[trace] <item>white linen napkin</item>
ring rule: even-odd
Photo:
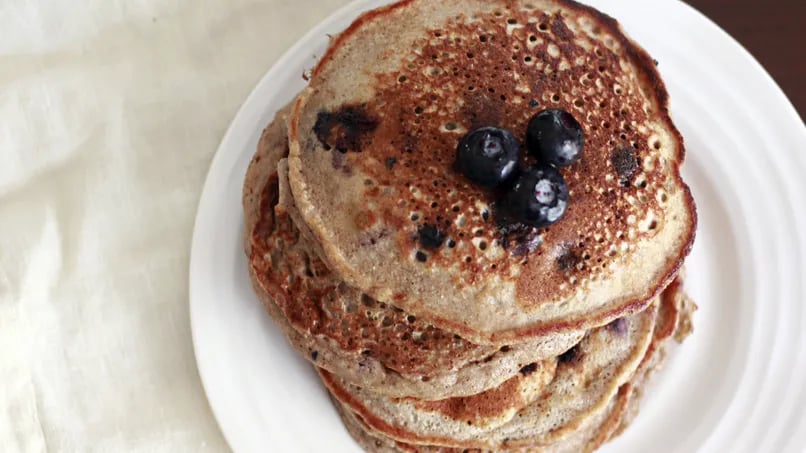
[[[294,41],[347,0],[85,0],[0,0],[0,452],[227,451],[210,411],[197,374],[190,337],[187,290],[189,248],[197,202],[210,161],[229,122],[255,83]]]

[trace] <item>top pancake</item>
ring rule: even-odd
[[[319,244],[329,268],[350,285],[474,341],[497,343],[534,335],[594,327],[643,308],[674,276],[693,242],[697,214],[689,191],[678,172],[684,156],[682,139],[669,118],[667,94],[649,55],[625,36],[614,19],[571,1],[408,0],[365,14],[336,39],[313,72],[310,84],[297,101],[289,122],[289,184],[301,217]],[[570,189],[570,205],[564,218],[550,228],[535,229],[517,225],[500,225],[494,213],[495,194],[473,184],[452,168],[457,143],[465,133],[479,126],[505,126],[523,140],[528,118],[545,108],[561,108],[574,114],[584,129],[586,144],[581,161],[562,170]],[[438,228],[441,242],[418,236],[425,226]]]
[[[287,178],[287,132],[285,126],[288,108],[283,108],[264,131],[246,175],[243,194],[245,245],[253,287],[258,297],[292,344],[308,360],[353,384],[390,396],[415,396],[421,399],[436,399],[475,394],[496,386],[515,375],[525,365],[558,355],[579,342],[585,332],[573,332],[545,337],[537,336],[510,346],[477,345],[449,332],[437,328],[396,307],[375,300],[335,278],[318,256],[322,255],[309,239],[311,232],[297,228],[299,215],[289,193]]]

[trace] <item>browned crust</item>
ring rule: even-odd
[[[414,444],[442,446],[454,448],[489,448],[491,445],[483,445],[481,440],[461,440],[449,437],[426,435],[415,433],[403,427],[396,426],[377,415],[363,402],[356,397],[331,374],[324,370],[319,370],[322,381],[334,397],[352,411],[371,429],[395,440]],[[652,331],[645,347],[636,358],[637,362],[635,370],[626,376],[628,380],[614,389],[618,398],[622,397],[619,389],[629,382],[648,359],[669,335],[665,334],[668,329],[663,327],[660,334],[654,331],[655,327],[659,321],[656,312],[652,320]],[[559,429],[548,439],[557,439],[579,428],[582,421],[575,419]],[[662,303],[671,304],[666,313],[671,319],[671,325],[676,325],[678,312],[676,303],[668,298],[662,298]],[[507,440],[505,448],[526,448],[535,443],[534,439]],[[597,439],[601,438],[599,445],[607,441],[611,434],[617,430],[621,416],[617,418],[610,430],[604,429],[597,434]],[[605,399],[599,403],[602,410],[609,400]],[[670,322],[662,322],[663,325],[668,325]],[[672,289],[679,290],[679,285]]]
[[[643,389],[653,373],[662,367],[664,362],[666,341],[681,328],[678,321],[683,316],[696,309],[693,304],[687,306],[679,304],[680,297],[686,297],[682,289],[683,281],[679,279],[673,282],[668,295],[664,295],[662,304],[667,304],[667,310],[664,315],[668,319],[658,319],[656,326],[661,327],[653,333],[653,338],[638,367],[630,379],[619,387],[611,413],[597,430],[595,436],[591,438],[583,451],[592,452],[619,435],[626,429],[638,412]],[[350,429],[352,435],[358,435],[365,441],[372,437],[366,429],[374,431],[385,440],[396,443],[397,449],[403,451],[419,451],[416,445],[398,441],[391,439],[401,431],[395,429],[391,435],[384,429],[389,425],[369,414],[369,418],[365,417],[365,408],[361,405],[353,404],[354,400],[344,389],[337,393],[328,382],[334,382],[333,377],[321,375],[323,381],[331,392],[334,402],[343,416],[345,411],[350,411],[356,416],[364,431],[355,433]],[[525,448],[539,452],[538,446],[514,445],[515,448]],[[419,437],[411,441],[421,445],[429,445],[428,441],[421,441]],[[458,451],[458,447],[447,447],[448,451]]]
[[[677,329],[681,315],[679,299],[685,297],[682,291],[682,281],[678,276],[668,287],[668,289],[661,294],[661,300],[659,317],[655,327],[653,344],[660,342],[672,336]]]
[[[354,414],[336,400],[331,396],[330,398],[337,411],[346,429],[351,436],[365,452],[380,453],[396,453],[400,451],[416,451],[409,448],[404,444],[400,444],[390,439],[381,437],[370,433],[365,425],[361,425],[361,423]]]
[[[684,138],[672,121],[669,111],[669,98],[665,84],[661,78],[650,55],[639,45],[628,37],[616,20],[592,7],[570,0],[554,0],[564,8],[589,15],[598,20],[602,27],[615,37],[640,69],[638,74],[650,87],[658,108],[658,116],[674,137],[676,142],[676,152],[679,157],[673,164],[675,182],[684,192],[687,207],[691,215],[690,229],[686,232],[687,239],[672,263],[654,287],[642,298],[626,301],[615,307],[582,317],[561,321],[549,321],[530,326],[503,330],[485,335],[466,326],[435,315],[421,304],[417,304],[419,313],[432,321],[434,325],[454,332],[464,337],[488,341],[495,344],[522,341],[530,337],[550,335],[564,332],[585,330],[606,324],[614,320],[643,310],[673,281],[694,244],[698,221],[696,205],[690,190],[680,174],[680,167],[685,158]],[[376,20],[381,20],[383,16],[408,5],[415,0],[402,0],[395,3],[364,13],[357,19],[333,41],[312,72],[315,77],[331,61],[337,49],[366,23]],[[290,135],[298,136],[298,114],[302,99],[300,96],[289,124]]]
[[[252,256],[252,243],[251,239],[252,231],[258,220],[262,193],[272,174],[276,173],[277,158],[273,163],[269,151],[271,147],[270,140],[272,140],[272,127],[282,127],[277,123],[272,122],[262,132],[256,151],[251,160],[245,175],[242,197],[242,204],[244,215],[243,247],[247,257]],[[274,121],[284,121],[284,117],[290,110],[290,104],[280,109],[276,114]],[[265,169],[275,167],[273,172]]]
[[[366,450],[382,452],[391,451],[420,452],[421,448],[417,445],[396,441],[381,433],[374,432],[359,415],[353,412],[337,400],[331,394],[331,399],[351,436]],[[631,382],[622,386],[614,398],[614,405],[604,421],[595,431],[594,435],[580,452],[589,453],[594,451],[613,438],[621,433],[629,420],[626,420],[633,405],[638,390]],[[517,451],[541,451],[543,446],[529,445],[520,447],[515,447]],[[438,451],[459,452],[461,447],[444,447]],[[424,449],[432,450],[435,446],[428,445]],[[473,448],[474,453],[479,451]],[[466,449],[462,451],[470,451]]]
[[[594,437],[586,444],[584,452],[589,453],[596,450],[614,437],[620,425],[623,418],[627,412],[631,388],[629,383],[620,387],[615,399],[615,406],[607,417],[605,421],[598,429]]]
[[[522,393],[522,386],[525,380],[531,380],[531,385],[538,385],[543,390],[553,378],[557,367],[557,361],[555,357],[541,362],[531,363],[531,369],[527,372],[524,367],[519,373],[497,386],[474,395],[429,401],[413,398],[406,399],[413,405],[424,411],[441,413],[450,419],[472,423],[477,426],[483,425],[484,421],[502,415],[502,411],[512,409],[519,410],[531,403],[531,399]]]
[[[367,426],[392,438],[397,439],[405,439],[420,444],[424,444],[442,446],[455,446],[458,442],[454,439],[448,437],[436,436],[419,436],[413,437],[410,432],[399,428],[387,422],[374,414],[367,408],[345,388],[338,383],[334,376],[325,370],[320,368],[318,371],[323,382],[333,396],[356,414]]]
[[[368,406],[357,398],[331,374],[323,369],[318,369],[321,379],[333,396],[353,412],[368,426],[373,430],[393,439],[404,442],[423,445],[430,445],[454,448],[490,448],[492,445],[484,445],[482,440],[461,440],[445,436],[422,435],[392,424],[372,412]],[[526,448],[534,443],[534,439],[524,439],[506,441],[505,448]],[[579,428],[581,421],[575,419],[557,432],[571,432]],[[609,400],[604,399],[597,404],[603,409]],[[553,434],[548,437],[551,439],[562,437],[562,435]],[[642,350],[642,354],[637,360],[642,361],[646,352]],[[654,342],[650,341],[646,348],[652,347]],[[608,438],[603,436],[602,444]]]

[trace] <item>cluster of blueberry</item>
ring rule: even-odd
[[[497,204],[497,213],[507,220],[514,221],[540,228],[548,226],[558,221],[566,212],[569,196],[567,184],[557,168],[569,165],[579,160],[584,146],[584,135],[579,123],[569,112],[553,109],[539,112],[528,123],[526,134],[526,146],[530,154],[538,160],[537,164],[524,168],[520,168],[520,144],[514,135],[506,129],[494,127],[483,127],[468,133],[460,142],[457,148],[456,168],[472,181],[486,188],[499,188],[504,190],[503,195]]]

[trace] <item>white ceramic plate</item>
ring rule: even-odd
[[[641,413],[627,432],[602,450],[613,452],[671,451],[790,452],[806,450],[806,298],[804,291],[806,242],[806,128],[792,106],[761,66],[727,34],[686,4],[673,0],[653,1],[598,0],[588,2],[620,20],[627,31],[657,59],[671,95],[673,115],[687,142],[688,156],[684,172],[698,203],[700,222],[696,244],[688,263],[688,290],[701,307],[695,318],[695,334],[672,354],[666,368],[658,374],[644,400]],[[261,131],[277,110],[304,86],[299,76],[326,47],[329,35],[344,29],[359,13],[385,2],[366,0],[347,5],[305,36],[276,63],[243,105],[224,138],[211,167],[200,202],[193,239],[190,272],[191,323],[198,366],[211,406],[234,452],[359,451],[344,429],[310,366],[294,354],[252,293],[242,246],[241,192],[243,177]]]

